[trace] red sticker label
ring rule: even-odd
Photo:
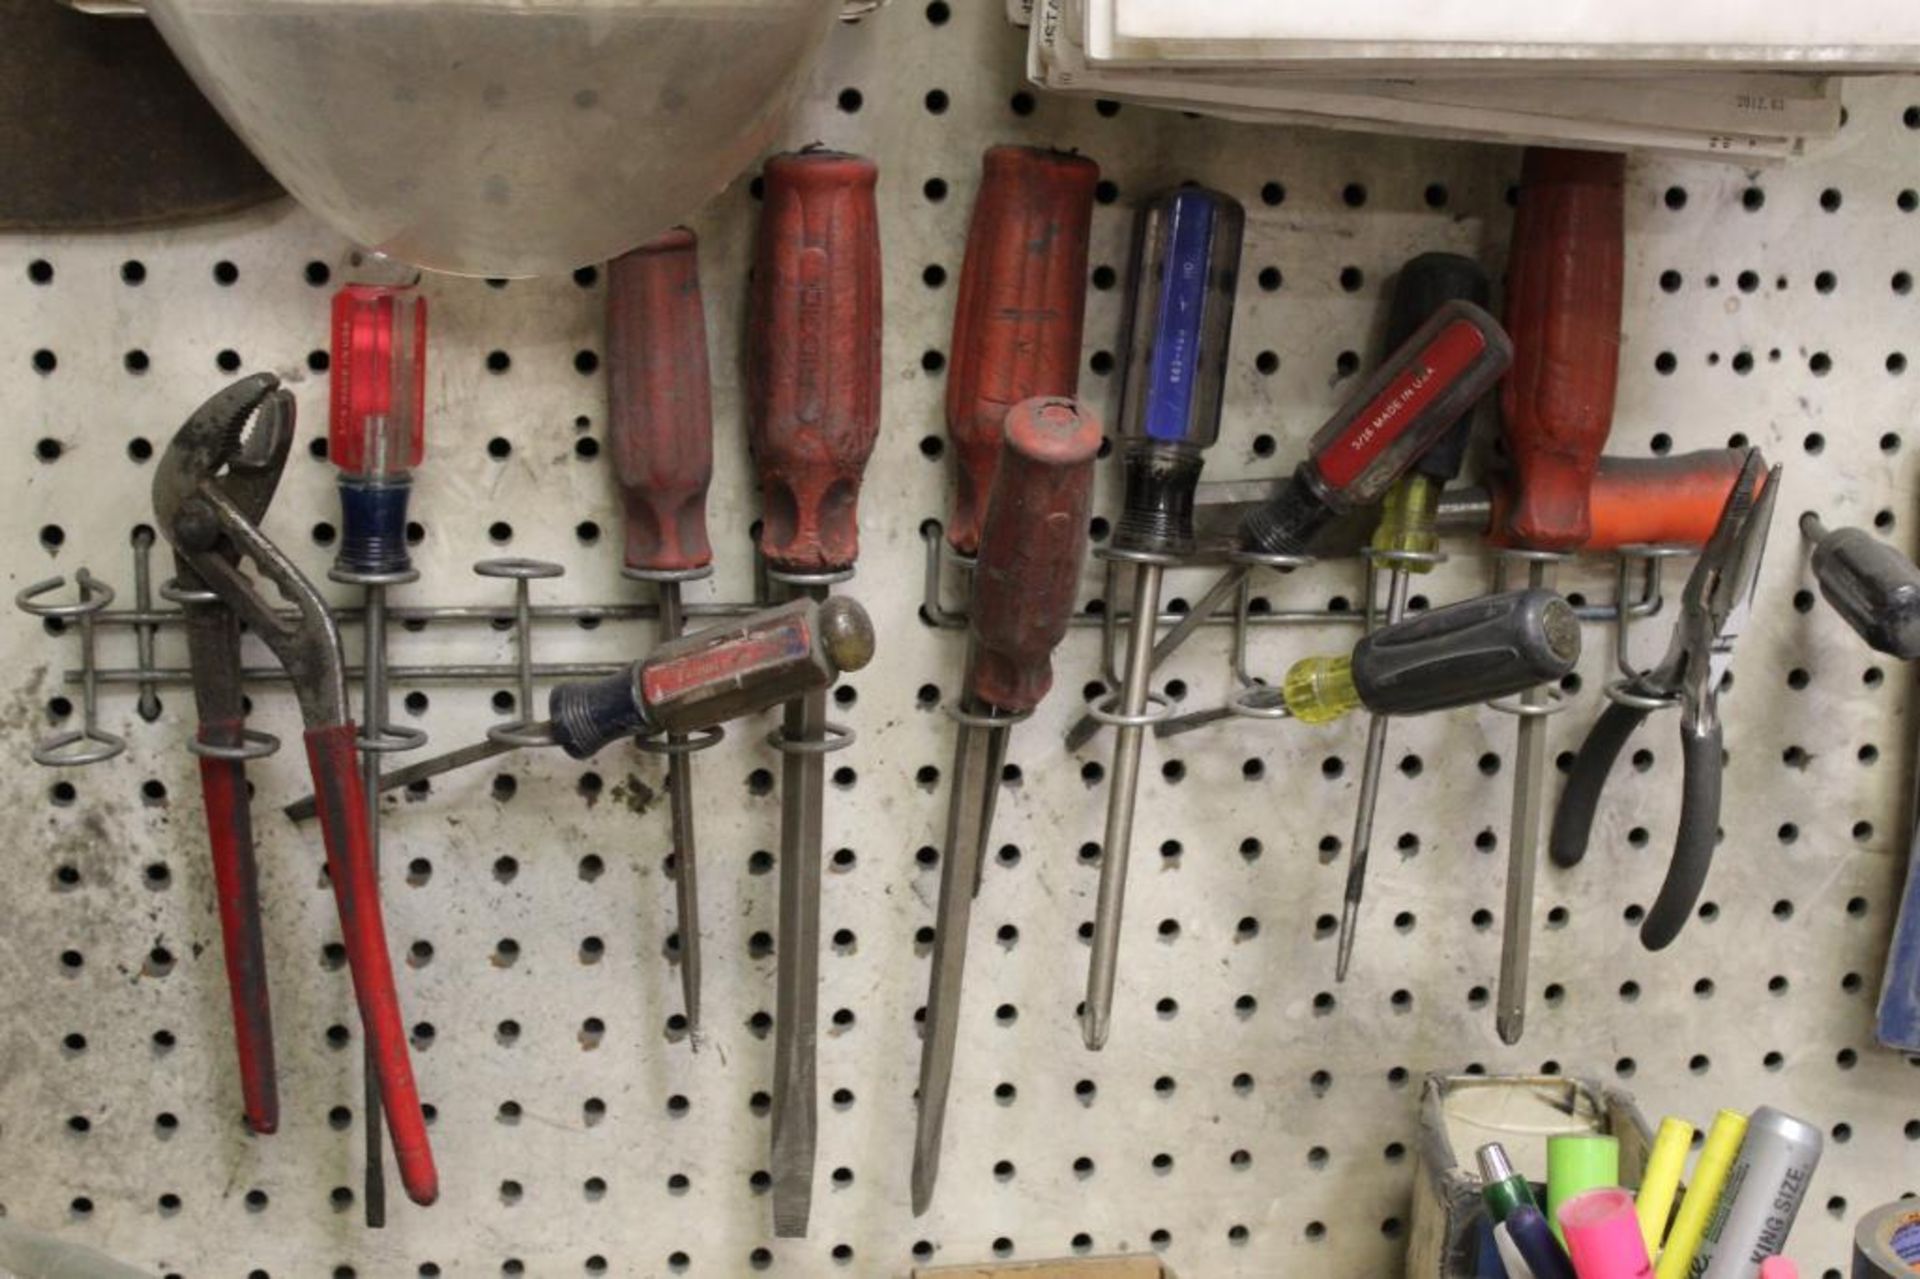
[[[1335,490],[1346,488],[1395,441],[1416,425],[1433,402],[1453,386],[1458,378],[1476,362],[1488,346],[1484,333],[1470,321],[1461,318],[1443,328],[1372,401],[1365,406],[1317,459],[1323,479]]]
[[[782,625],[694,651],[678,659],[643,667],[641,693],[646,704],[655,705],[683,696],[696,688],[718,684],[738,685],[759,670],[806,657],[812,640],[807,626],[796,619]]]

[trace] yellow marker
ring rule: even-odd
[[[1721,1110],[1716,1115],[1696,1164],[1692,1178],[1655,1271],[1656,1279],[1685,1279],[1744,1138],[1747,1126],[1747,1116],[1735,1111]]]
[[[1686,1121],[1670,1116],[1662,1120],[1645,1162],[1641,1181],[1635,1200],[1636,1215],[1649,1255],[1657,1255],[1669,1220],[1695,1128]]]

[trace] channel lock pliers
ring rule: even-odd
[[[228,764],[207,790],[214,856],[234,869],[233,913],[240,918],[240,944],[234,945],[228,921],[228,884],[221,880],[223,927],[229,938],[229,972],[248,970],[249,1005],[240,1012],[241,984],[235,984],[236,1016],[248,1024],[241,1032],[244,1080],[248,1052],[260,1064],[254,1032],[269,1036],[244,781],[237,768],[261,737],[243,728],[237,624],[243,623],[266,644],[290,675],[305,724],[305,741],[349,966],[403,1185],[414,1202],[429,1205],[437,1196],[437,1181],[392,976],[370,846],[339,635],[331,612],[310,581],[258,528],[287,456],[294,427],[294,402],[272,374],[257,374],[230,385],[203,404],[171,439],[154,477],[153,500],[158,525],[177,553],[183,609],[188,609],[191,656],[202,721],[203,764]],[[243,562],[284,601],[278,606],[263,598],[241,566]]]
[[[1683,771],[1682,807],[1673,856],[1658,896],[1643,921],[1639,936],[1648,950],[1661,950],[1676,938],[1699,898],[1717,844],[1724,756],[1716,696],[1731,670],[1734,643],[1748,620],[1779,484],[1780,467],[1768,471],[1758,449],[1750,449],[1715,527],[1685,585],[1681,609],[1665,658],[1657,665],[1609,691],[1612,700],[1588,734],[1575,759],[1553,823],[1548,853],[1557,866],[1572,867],[1584,858],[1601,791],[1630,734],[1655,710],[1677,703],[1682,707],[1681,732]]]

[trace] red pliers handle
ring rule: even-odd
[[[205,606],[226,608],[267,644],[292,678],[306,726],[307,751],[319,802],[327,859],[355,990],[403,1185],[410,1199],[425,1205],[437,1199],[438,1183],[413,1074],[382,921],[363,792],[356,764],[356,728],[347,713],[345,671],[337,625],[311,581],[257,527],[290,448],[294,418],[293,399],[270,373],[244,378],[214,396],[175,434],[156,470],[153,492],[157,522],[178,556],[183,577],[212,594]],[[234,870],[233,912],[244,933],[248,890],[244,866],[250,828],[229,815],[243,811],[244,779],[235,768],[217,769],[208,798],[221,800],[213,835],[216,861]],[[290,617],[264,598],[240,566],[242,559],[293,609]],[[214,682],[238,690],[238,648],[231,648],[231,670],[208,670]],[[246,937],[230,954],[247,955]],[[229,658],[217,657],[208,666],[225,667]]]
[[[252,1131],[269,1135],[277,1130],[279,1114],[276,1065],[260,906],[258,878],[244,759],[202,753],[199,763],[235,1034],[245,1120]],[[239,750],[245,738],[240,720],[212,723],[202,720],[196,742],[203,748]]]
[[[370,1046],[395,1157],[406,1192],[415,1203],[431,1204],[437,1196],[438,1181],[413,1074],[384,928],[367,817],[365,795],[356,757],[356,725],[348,721],[308,728],[304,735],[331,879],[362,1025]]]

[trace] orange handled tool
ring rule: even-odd
[[[1589,489],[1613,419],[1620,339],[1624,219],[1624,158],[1614,154],[1529,147],[1523,160],[1520,196],[1509,257],[1506,321],[1515,352],[1503,391],[1504,440],[1518,478],[1506,536],[1520,552],[1559,552],[1581,547],[1593,534]],[[1509,855],[1495,1025],[1503,1043],[1518,1043],[1525,1023],[1534,891],[1547,770],[1543,690],[1522,693],[1508,843]],[[1527,557],[1527,586],[1551,586],[1551,559]]]
[[[1516,349],[1502,395],[1507,451],[1518,473],[1517,496],[1510,512],[1508,538],[1513,544],[1537,550],[1567,550],[1583,546],[1591,536],[1589,488],[1613,420],[1621,328],[1624,203],[1624,156],[1607,153],[1529,148],[1524,157],[1520,197],[1509,260],[1505,323]]]
[[[1566,549],[1587,553],[1610,552],[1625,546],[1664,544],[1703,546],[1711,536],[1727,500],[1741,474],[1745,449],[1708,449],[1667,457],[1645,458],[1604,457],[1599,459],[1588,493],[1588,532],[1581,542]],[[1497,479],[1491,489],[1490,541],[1498,545],[1514,543],[1510,520],[1517,503],[1514,487]]]
[[[607,345],[611,445],[624,508],[624,574],[657,584],[662,639],[670,643],[683,632],[682,582],[710,575],[712,555],[706,523],[706,501],[713,470],[710,381],[696,236],[679,227],[612,261],[608,268]],[[690,1030],[699,1028],[701,975],[697,841],[694,827],[691,752],[718,740],[718,729],[697,739],[673,732],[652,748],[666,753],[683,1008]]]
[[[1084,157],[1038,148],[996,145],[984,155],[982,183],[972,213],[954,316],[946,397],[946,423],[956,462],[956,485],[946,537],[953,550],[966,557],[977,554],[984,510],[1001,450],[1004,420],[1011,406],[1036,396],[1072,396],[1077,388],[1084,315],[1090,224],[1098,166]]]
[[[762,494],[761,550],[776,579],[818,599],[849,574],[858,554],[857,507],[862,476],[877,436],[880,397],[881,267],[875,199],[876,169],[867,159],[828,151],[778,155],[766,163],[749,323],[750,438]],[[773,1217],[776,1236],[805,1236],[810,1212],[816,1129],[815,1059],[825,752],[850,743],[852,735],[827,723],[824,689],[788,702],[776,743],[783,753],[775,1035],[775,1081],[772,1108]]]

